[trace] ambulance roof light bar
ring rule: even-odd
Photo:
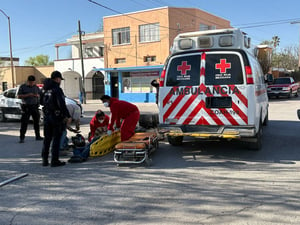
[[[202,49],[225,48],[229,48],[250,49],[250,38],[246,36],[246,34],[238,29],[233,28],[231,29],[223,29],[203,31],[192,32],[180,34],[175,38],[172,51],[174,52],[187,50],[198,49]]]
[[[185,38],[192,37],[207,36],[225,34],[235,33],[233,32],[238,30],[240,29],[234,28],[231,29],[219,29],[211,30],[201,31],[191,32],[183,33],[178,35],[177,38]]]

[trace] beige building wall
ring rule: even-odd
[[[196,31],[200,31],[200,24],[207,25],[210,29],[227,28],[231,27],[229,21],[198,9],[192,8],[173,8],[165,7],[154,9],[113,16],[103,17],[104,30],[105,58],[105,68],[112,68],[154,65],[164,64],[164,63],[170,52],[173,40],[177,34],[184,32]],[[151,24],[154,23],[159,23],[160,27],[160,40],[158,41],[141,43],[139,40],[139,25]],[[112,30],[125,27],[130,27],[130,43],[122,45],[112,45]],[[155,56],[156,61],[145,62],[145,56]],[[116,63],[116,59],[125,59],[125,62],[121,63]]]
[[[14,73],[15,77],[14,81],[15,83],[15,87],[22,84],[22,83],[26,82],[29,75],[34,75],[36,78],[36,83],[42,83],[43,81],[46,77],[50,77],[51,72],[54,70],[54,66],[41,66],[37,67],[29,66],[15,66],[14,69]],[[7,83],[7,88],[13,88],[12,79],[11,67],[0,67],[0,84],[1,82],[0,89],[1,93],[3,90],[3,83]]]

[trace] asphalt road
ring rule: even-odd
[[[29,175],[0,187],[0,225],[11,225],[96,224],[212,224],[300,224],[300,178],[299,174],[300,166],[299,136],[300,122],[297,118],[296,111],[300,106],[300,98],[289,99],[270,100],[269,125],[264,128],[263,147],[261,151],[247,151],[244,145],[238,142],[208,142],[191,139],[185,140],[183,146],[173,147],[164,141],[160,141],[160,147],[153,156],[153,163],[152,167],[136,166],[123,166],[117,167],[113,160],[113,155],[109,154],[103,157],[91,159],[84,163],[67,165],[60,168],[42,167],[40,155],[42,143],[35,140],[32,126],[29,127],[25,144],[18,144],[19,122],[0,123],[0,182],[24,173]],[[100,106],[96,104],[84,105],[85,115],[82,121],[82,133],[88,132],[88,123],[95,110]],[[155,110],[151,105],[146,110]],[[65,161],[70,156],[64,156]]]

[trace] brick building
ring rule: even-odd
[[[104,41],[106,57],[105,60],[106,68],[141,66],[154,65],[163,64],[170,52],[173,40],[178,33],[205,30],[227,28],[231,27],[229,21],[196,8],[185,8],[164,7],[118,15],[103,17],[104,31]]]
[[[172,47],[173,40],[179,33],[206,30],[227,28],[231,27],[229,21],[199,9],[193,8],[162,7],[158,8],[117,15],[103,17],[104,33],[104,61],[106,74],[105,75],[105,93],[114,97],[134,102],[155,102],[155,90],[150,85],[151,81],[157,78],[162,70],[162,66],[169,55]],[[99,72],[104,70],[97,69]]]

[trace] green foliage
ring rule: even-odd
[[[40,54],[42,55],[36,55],[38,56],[28,58],[25,62],[25,66],[40,66],[53,65],[54,63],[53,61],[49,61],[49,57],[48,55],[44,55]]]
[[[273,55],[272,66],[278,68],[283,68],[289,70],[298,70],[298,47],[296,46],[290,46],[281,50],[280,52],[276,53]]]

